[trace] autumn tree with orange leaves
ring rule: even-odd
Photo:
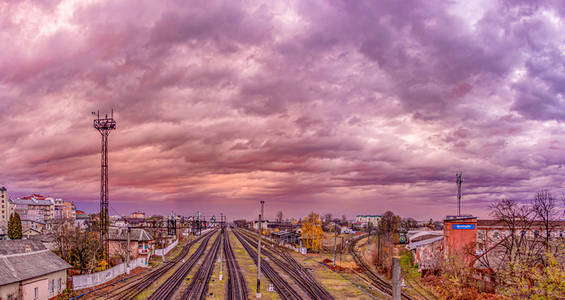
[[[317,252],[321,250],[322,245],[322,241],[324,236],[322,228],[322,223],[320,217],[317,213],[312,212],[304,219],[302,226],[302,238],[305,243],[305,246],[313,252]]]

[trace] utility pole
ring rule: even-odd
[[[377,251],[377,261],[380,267],[381,265],[381,235],[380,231],[378,232],[377,233],[378,240]]]
[[[334,258],[333,263],[335,269],[336,266],[336,259],[337,243],[337,225],[334,221],[334,252]]]
[[[370,241],[370,236],[372,227],[369,227],[368,230],[368,235],[367,240],[368,238],[367,243],[367,251],[369,251]]]
[[[341,240],[340,255],[340,268],[342,264],[342,256],[344,245],[344,238],[342,235]]]
[[[257,252],[258,254],[257,275],[257,291],[256,296],[257,298],[261,298],[260,285],[261,263],[261,244],[262,238],[261,240],[262,234],[262,219],[264,211],[264,202],[262,199],[260,202],[261,208],[261,212],[259,216],[259,229],[258,248]]]
[[[127,249],[126,266],[126,274],[130,274],[130,239],[131,229],[128,223],[127,232]]]
[[[461,216],[461,188],[463,180],[462,179],[462,173],[461,171],[457,173],[456,174],[457,191],[458,207],[458,216]]]
[[[398,251],[399,250],[395,248],[394,250],[394,254],[392,258],[392,282],[393,288],[392,292],[393,300],[401,300],[401,266],[399,260]]]
[[[223,258],[223,252],[224,251],[220,250],[220,267],[219,280],[221,281],[223,276],[222,272]],[[221,233],[225,238],[224,231],[223,218],[223,214],[222,212],[220,218]],[[226,249],[223,246],[223,244],[225,241],[226,240],[222,240],[222,249]]]
[[[113,109],[110,118],[107,114],[101,119],[99,111],[97,113],[93,112],[91,113],[97,117],[95,118],[92,126],[99,131],[101,135],[101,176],[100,199],[100,212],[99,216],[100,222],[100,240],[102,248],[102,251],[109,263],[109,251],[108,238],[109,218],[108,209],[109,201],[108,178],[108,169],[109,165],[108,156],[108,138],[111,131],[116,129],[116,122],[113,118]]]
[[[200,217],[200,213],[198,210],[197,214],[198,212],[198,227],[199,235],[201,235],[201,222]]]

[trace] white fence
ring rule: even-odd
[[[103,271],[95,273],[82,275],[77,275],[72,277],[73,287],[74,290],[78,290],[102,284],[109,281],[122,274],[126,273],[126,264],[122,263],[110,269]],[[147,258],[141,257],[134,260],[130,261],[130,270],[139,267],[147,267]]]
[[[154,255],[156,255],[160,256],[165,255],[169,252],[176,246],[178,245],[178,238],[176,241],[172,243],[167,247],[163,249],[156,249],[154,253]]]

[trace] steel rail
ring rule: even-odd
[[[227,227],[224,233],[224,245],[223,249],[225,256],[226,263],[228,271],[227,294],[227,300],[237,300],[248,299],[248,293],[246,280],[243,275],[234,253],[230,242],[229,235]]]
[[[310,272],[309,272],[285,251],[281,249],[277,245],[265,243],[270,249],[264,249],[264,254],[280,268],[288,274],[308,295],[312,299],[318,300],[319,299],[334,299],[334,297],[314,278]],[[244,237],[252,246],[256,247],[258,243],[254,240],[258,237],[256,234],[250,232],[244,231]]]
[[[261,273],[265,275],[270,281],[274,285],[275,289],[279,295],[282,299],[299,300],[303,298],[270,266],[269,262],[265,261],[261,265]],[[243,238],[241,233],[234,229],[234,234],[238,240],[244,248],[248,253],[257,266],[257,253],[253,247]]]
[[[148,299],[152,300],[159,299],[171,299],[175,292],[181,284],[184,279],[206,250],[209,241],[212,235],[216,233],[216,229],[204,237],[201,243],[195,252],[191,255],[189,259],[182,263],[180,267],[155,290]]]

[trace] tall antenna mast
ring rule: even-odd
[[[110,220],[109,221],[108,206],[109,201],[108,180],[108,168],[109,164],[108,159],[108,138],[110,131],[115,130],[116,128],[116,122],[113,118],[113,110],[109,119],[107,113],[104,118],[100,118],[99,110],[97,113],[92,112],[92,114],[96,116],[93,123],[94,128],[100,132],[101,136],[101,176],[100,199],[100,239],[103,253],[109,262],[108,228]]]
[[[462,179],[462,171],[458,171],[460,172],[456,173],[457,192],[458,208],[458,216],[461,216],[461,196],[462,194],[461,189],[463,180]]]

